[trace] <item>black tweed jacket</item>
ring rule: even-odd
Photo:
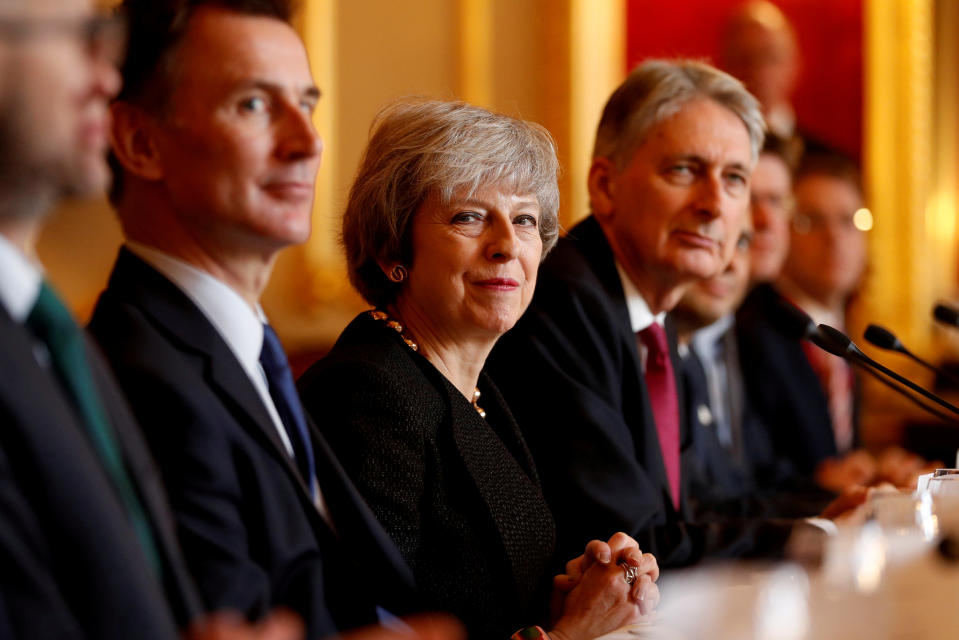
[[[395,331],[364,313],[349,324],[327,357],[312,366],[298,382],[304,407],[314,416],[344,467],[412,567],[424,607],[450,611],[464,620],[472,637],[506,637],[518,627],[545,621],[537,616],[550,580],[547,574],[554,548],[554,522],[542,493],[531,456],[498,390],[484,374],[480,379],[481,403],[488,416],[483,420],[468,401],[426,358],[408,348]]]

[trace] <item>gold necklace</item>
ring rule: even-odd
[[[384,311],[377,309],[373,309],[368,312],[372,319],[383,322],[398,333],[405,344],[413,351],[418,351],[418,344],[410,337],[406,334],[404,326],[399,322],[393,319]],[[478,401],[481,395],[480,389],[474,388],[471,404],[482,419],[486,417],[486,412],[478,405]]]

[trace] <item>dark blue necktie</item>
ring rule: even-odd
[[[278,337],[272,328],[265,324],[260,361],[266,375],[271,397],[292,444],[297,465],[315,501],[317,495],[317,487],[314,457],[305,417],[286,356]]]

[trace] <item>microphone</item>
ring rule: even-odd
[[[959,310],[957,310],[944,304],[938,304],[934,307],[933,314],[934,318],[941,323],[949,325],[953,327],[959,327]]]
[[[788,336],[797,340],[806,339],[819,335],[819,330],[814,321],[803,311],[786,300],[779,297],[769,309],[769,316],[775,326]]]
[[[955,419],[924,402],[902,386],[898,385],[891,379],[885,377],[877,370],[868,365],[864,353],[863,356],[864,360],[848,353],[846,342],[837,343],[835,335],[826,336],[820,335],[817,327],[818,340],[812,341],[822,349],[837,356],[841,357],[889,388],[905,397],[917,406],[946,423],[959,424]],[[841,332],[830,327],[835,332],[851,343]]]
[[[870,358],[855,345],[853,341],[840,331],[828,325],[820,324],[819,331],[823,339],[827,351],[845,359],[858,362],[889,377],[919,394],[954,413],[959,414],[959,408]]]
[[[874,324],[870,324],[867,328],[864,334],[864,338],[876,347],[883,349],[897,352],[907,356],[911,359],[942,377],[949,380],[955,384],[959,385],[959,379],[947,372],[916,355],[906,348],[903,344],[893,333],[878,325]]]
[[[831,352],[831,343],[826,342],[821,334],[820,329],[808,314],[787,300],[780,297],[770,308],[769,317],[782,332],[789,337],[798,340],[808,340],[825,351]]]

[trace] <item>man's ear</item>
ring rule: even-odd
[[[614,208],[614,178],[616,169],[611,159],[604,157],[596,157],[591,164],[588,175],[588,191],[590,200],[591,212],[601,221],[609,220],[613,214]]]
[[[114,154],[124,169],[143,179],[152,181],[161,179],[164,175],[162,162],[155,138],[156,126],[154,119],[141,108],[123,101],[116,101],[111,106],[110,144]]]

